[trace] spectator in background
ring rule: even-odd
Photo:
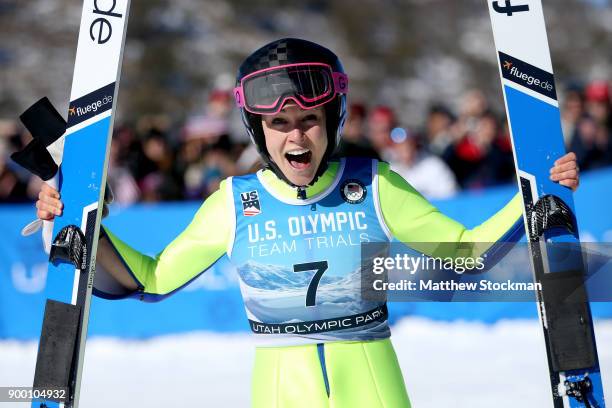
[[[7,142],[6,138],[0,138],[0,202],[11,203],[30,201],[27,194],[27,184],[22,181],[15,172],[10,169],[8,165],[9,156]]]
[[[584,115],[578,123],[569,149],[576,153],[577,157],[577,161],[580,168],[586,170],[598,168],[612,164],[612,159],[609,131],[604,126],[589,115]]]
[[[197,141],[199,148],[203,148],[207,146],[216,145],[229,151],[231,150],[232,146],[231,138],[229,134],[229,120],[233,107],[231,93],[220,90],[213,90],[209,97],[203,114],[194,115],[187,120],[183,130],[183,141],[189,142],[193,142]]]
[[[499,120],[489,109],[489,103],[481,90],[469,90],[461,100],[459,119],[452,126],[453,142],[443,154],[443,158],[455,174],[461,187],[466,189],[481,188],[510,181],[514,175],[514,168],[509,134],[500,127]]]
[[[492,112],[484,112],[479,117],[473,116],[469,117],[470,124],[464,128],[469,129],[455,144],[449,146],[444,154],[444,158],[455,174],[462,188],[481,188],[510,181],[514,174],[514,168],[510,141],[507,133],[501,131],[497,117]]]
[[[260,156],[254,144],[248,144],[241,152],[237,160],[236,165],[237,174],[241,174],[252,173],[257,171],[263,167],[263,163],[260,158]]]
[[[424,135],[429,151],[439,156],[443,155],[444,152],[453,141],[453,136],[451,130],[455,119],[450,110],[444,105],[437,104],[431,106],[426,121]]]
[[[250,139],[243,126],[239,111],[235,109],[233,91],[232,89],[227,90],[223,89],[214,89],[211,93],[208,99],[208,104],[205,110],[205,115],[209,120],[220,119],[223,123],[224,130],[217,133],[227,135],[228,141],[232,146],[232,154],[238,156],[245,147],[251,145]]]
[[[229,132],[229,119],[233,109],[231,92],[215,88],[209,95],[203,114],[195,115],[188,119],[182,130],[181,141],[178,156],[183,188],[182,195],[188,199],[199,199],[206,198],[216,187],[221,177],[228,172],[234,173],[235,167],[232,160],[233,146]]]
[[[122,206],[126,206],[134,203],[140,200],[141,193],[136,181],[130,170],[128,165],[129,159],[135,148],[135,141],[134,132],[129,128],[121,126],[114,131],[112,144],[110,150],[107,184],[111,187],[114,197],[114,202]]]
[[[419,192],[428,199],[441,199],[453,196],[458,190],[458,186],[454,174],[444,162],[443,160],[421,148],[417,140],[417,136],[407,131],[403,140],[397,140],[393,147],[394,149],[394,160],[390,162],[391,169],[400,175],[405,179]]]
[[[223,90],[213,90],[201,114],[189,117],[183,126],[171,126],[167,116],[144,116],[133,126],[116,126],[111,149],[108,179],[118,203],[125,205],[141,200],[150,201],[206,198],[223,177],[257,171],[262,165],[255,147],[232,134],[234,115],[231,93]],[[471,90],[462,98],[457,119],[445,105],[431,105],[420,139],[409,134],[407,140],[397,139],[397,117],[389,106],[377,106],[369,111],[363,104],[350,105],[338,155],[343,156],[361,156],[378,158],[390,162],[398,172],[412,183],[430,199],[444,196],[420,183],[414,174],[428,173],[420,169],[438,165],[423,150],[442,157],[455,175],[456,181],[462,188],[480,188],[510,181],[515,176],[507,125],[500,126],[498,119],[488,109],[488,103],[481,91]],[[585,170],[612,165],[611,121],[612,117],[610,85],[605,81],[593,81],[584,88],[574,85],[568,87],[562,100],[561,117],[567,148],[577,153],[579,167]],[[8,159],[10,152],[19,150],[29,142],[29,134],[20,130],[15,121],[0,121],[0,202],[24,202],[35,200],[42,181]],[[175,137],[168,130],[174,128],[181,129],[180,137]],[[242,123],[238,119],[240,131],[244,137]],[[447,182],[433,187],[443,189]],[[395,146],[394,139],[401,141]]]
[[[575,85],[568,87],[565,91],[562,107],[560,111],[561,115],[561,122],[566,146],[570,146],[577,127],[577,124],[584,112],[584,103],[582,90],[583,89]]]
[[[202,192],[202,197],[207,197],[219,188],[220,182],[229,176],[237,175],[236,165],[231,155],[226,150],[216,148],[208,150],[203,158],[204,167],[203,167],[201,180]]]
[[[215,90],[209,98],[205,115],[195,116],[188,120],[183,130],[183,144],[178,155],[182,166],[184,190],[183,195],[189,199],[203,199],[217,189],[219,182],[226,177],[237,173],[237,166],[234,161],[235,151],[229,133],[229,114],[232,108],[230,93]]]
[[[151,128],[145,138],[143,145],[143,152],[144,156],[141,164],[145,167],[146,171],[144,176],[138,180],[139,187],[142,193],[142,197],[144,201],[162,201],[177,200],[181,198],[182,184],[182,180],[174,171],[174,166],[175,162],[174,155],[169,145],[166,134],[156,128]]]
[[[465,135],[474,133],[478,126],[480,119],[489,111],[489,105],[482,91],[473,89],[467,92],[463,97],[460,104],[459,117],[453,127],[453,131],[454,135],[453,140],[456,141],[461,140]]]
[[[392,158],[393,152],[393,143],[391,137],[391,132],[397,125],[397,120],[394,112],[389,106],[376,106],[370,113],[367,120],[367,137],[373,147],[378,153],[382,160],[388,161]]]
[[[361,104],[352,104],[347,111],[347,117],[343,131],[341,141],[336,152],[337,157],[366,157],[380,159],[377,151],[373,149],[364,133],[367,114],[365,106]]]
[[[30,197],[28,189],[29,184],[29,180],[34,179],[27,170],[23,169],[15,164],[10,158],[10,152],[20,150],[29,142],[30,136],[24,132],[19,132],[18,128],[15,122],[10,120],[0,120],[0,202],[11,203],[27,202],[36,198],[40,189],[40,183],[33,187],[33,196]]]
[[[208,103],[206,109],[206,116],[213,118],[217,118],[227,120],[233,110],[233,100],[231,92],[220,89],[214,89],[210,94],[208,98]]]
[[[612,111],[610,95],[610,87],[607,81],[598,80],[600,81],[594,81],[587,85],[585,92],[585,107],[586,113],[601,125],[609,130],[612,128]]]
[[[570,149],[576,153],[578,164],[584,170],[599,168],[612,164],[612,143],[610,143],[610,123],[611,119],[610,98],[610,93],[608,84],[604,81],[594,81],[587,86],[585,90],[585,96],[584,113],[577,123],[570,145]]]
[[[230,123],[234,109],[232,94],[228,91],[215,89],[209,95],[203,114],[194,115],[188,119],[185,125],[184,132],[188,134],[188,139],[193,140],[198,137],[203,141],[205,145],[222,145],[223,148],[229,151],[234,147],[230,130],[232,127]]]

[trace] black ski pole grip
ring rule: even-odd
[[[46,96],[36,102],[20,115],[20,120],[32,135],[32,137],[45,147],[49,146],[65,133],[67,124],[64,119],[54,107]]]
[[[52,178],[58,171],[58,167],[50,154],[45,147],[38,140],[34,139],[24,148],[20,151],[12,153],[10,157],[13,161],[29,171],[33,174],[39,176],[42,180],[46,181]]]
[[[20,119],[26,128],[32,135],[33,139],[25,148],[11,155],[12,160],[32,173],[38,176],[45,181],[50,179],[58,172],[58,167],[49,153],[46,148],[54,142],[66,132],[67,123],[53,106],[46,96],[36,102],[20,115]]]

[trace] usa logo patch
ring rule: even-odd
[[[257,215],[261,213],[261,207],[259,199],[257,190],[252,190],[254,191],[244,192],[240,194],[243,210],[243,216],[253,216]]]
[[[364,201],[367,191],[364,185],[361,181],[352,179],[344,182],[340,188],[340,192],[342,197],[344,201],[350,204],[358,204]]]

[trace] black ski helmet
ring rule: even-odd
[[[297,64],[324,64],[329,66],[334,73],[346,74],[338,57],[330,50],[320,45],[306,40],[293,38],[284,38],[272,42],[260,48],[247,57],[239,67],[236,80],[237,87],[241,86],[241,81],[248,75],[264,70]],[[312,185],[327,168],[327,163],[340,142],[342,129],[346,118],[346,92],[348,85],[345,77],[341,85],[343,93],[338,93],[329,101],[323,105],[326,115],[326,125],[328,144],[320,164],[311,183]],[[251,113],[242,105],[240,108],[242,120],[253,142],[257,148],[265,164],[269,168],[280,178],[292,186],[297,187],[288,180],[270,156],[266,146],[260,114]],[[235,95],[238,105],[244,96],[236,92]]]

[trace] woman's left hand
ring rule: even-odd
[[[554,162],[554,166],[550,170],[550,179],[575,191],[579,185],[579,170],[575,153],[569,152]]]

